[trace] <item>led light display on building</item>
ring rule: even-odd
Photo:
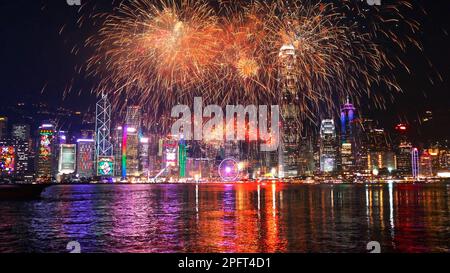
[[[80,139],[76,141],[78,144],[77,151],[77,173],[79,177],[89,178],[94,176],[94,157],[95,141],[92,139]]]
[[[37,165],[37,169],[38,177],[42,179],[49,180],[52,176],[52,155],[53,151],[52,146],[53,146],[54,130],[52,125],[49,124],[45,124],[40,127],[39,134],[38,158]]]
[[[44,130],[40,132],[40,139],[39,156],[44,160],[48,159],[51,155],[52,150],[51,149],[51,141],[53,136],[53,132]]]
[[[112,156],[108,157],[104,156],[106,157],[100,157],[98,158],[97,169],[97,175],[102,176],[113,176],[114,174],[114,157]]]
[[[15,167],[15,151],[14,147],[10,146],[0,146],[0,173],[3,175],[11,175],[14,173]]]
[[[165,141],[164,142],[164,149],[165,163],[166,167],[176,167],[177,163],[177,142],[173,140],[167,140]]]
[[[179,152],[179,156],[178,160],[179,164],[179,176],[181,177],[185,177],[186,173],[186,164],[187,154],[186,143],[183,136],[180,137],[179,145],[179,149],[178,147]]]

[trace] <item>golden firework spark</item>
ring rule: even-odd
[[[238,72],[241,77],[245,79],[251,78],[256,76],[258,75],[259,67],[258,63],[253,59],[246,58],[242,58],[238,60],[237,66]]]

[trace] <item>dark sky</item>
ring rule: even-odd
[[[93,29],[78,29],[75,23],[79,16],[76,7],[67,5],[66,0],[0,0],[0,106],[23,101],[41,101],[55,106],[62,105],[78,110],[85,110],[95,102],[95,97],[88,92],[94,83],[77,78],[73,92],[63,99],[63,92],[74,77],[74,67],[88,55],[83,51],[76,57],[69,52],[75,44],[82,44],[83,40]],[[389,127],[402,119],[414,123],[418,116],[426,110],[432,110],[437,117],[435,123],[427,134],[437,134],[450,139],[450,120],[444,116],[450,114],[450,38],[446,31],[450,31],[450,0],[419,0],[420,4],[429,14],[421,17],[422,31],[418,37],[425,47],[423,54],[412,50],[405,58],[412,68],[412,75],[407,75],[399,72],[397,76],[406,93],[397,96],[395,102],[387,105],[388,111],[374,110],[363,114],[380,120],[382,126]],[[438,80],[434,71],[430,68],[422,55],[430,59],[436,70],[441,73],[443,81]],[[106,9],[111,6],[110,1],[98,0],[99,5]],[[63,35],[59,35],[60,28],[65,25]],[[429,82],[430,77],[435,81],[434,85]]]

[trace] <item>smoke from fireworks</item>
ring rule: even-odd
[[[341,1],[326,4],[319,1],[245,1],[221,2],[219,7],[204,1],[176,0],[138,0],[131,3],[123,2],[110,13],[96,16],[102,19],[100,30],[86,41],[86,46],[94,49],[95,53],[87,62],[86,69],[90,75],[98,76],[101,80],[96,92],[106,92],[114,98],[117,105],[124,105],[123,100],[130,99],[155,111],[170,111],[171,107],[179,103],[190,104],[194,96],[202,96],[206,102],[224,105],[230,103],[253,104],[266,104],[278,102],[287,83],[303,116],[313,118],[325,107],[329,113],[333,111],[342,99],[349,96],[355,100],[369,95],[378,106],[383,106],[385,94],[374,92],[382,87],[387,90],[397,92],[401,89],[390,71],[401,65],[405,65],[398,56],[387,51],[380,41],[388,41],[391,45],[386,47],[405,49],[408,43],[419,46],[413,38],[407,37],[401,38],[392,30],[380,26],[380,22],[399,25],[403,9],[412,8],[405,0],[385,7],[370,7],[359,1]],[[418,29],[417,23],[405,20],[403,25],[413,33]],[[289,48],[292,55],[287,64],[283,49]],[[354,17],[360,20],[349,20]]]

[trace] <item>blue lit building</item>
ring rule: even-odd
[[[356,165],[355,162],[357,151],[355,135],[356,128],[355,119],[356,109],[347,97],[347,102],[343,106],[341,110],[341,118],[340,116],[341,124],[341,165],[342,171],[344,175],[350,175],[354,170]]]

